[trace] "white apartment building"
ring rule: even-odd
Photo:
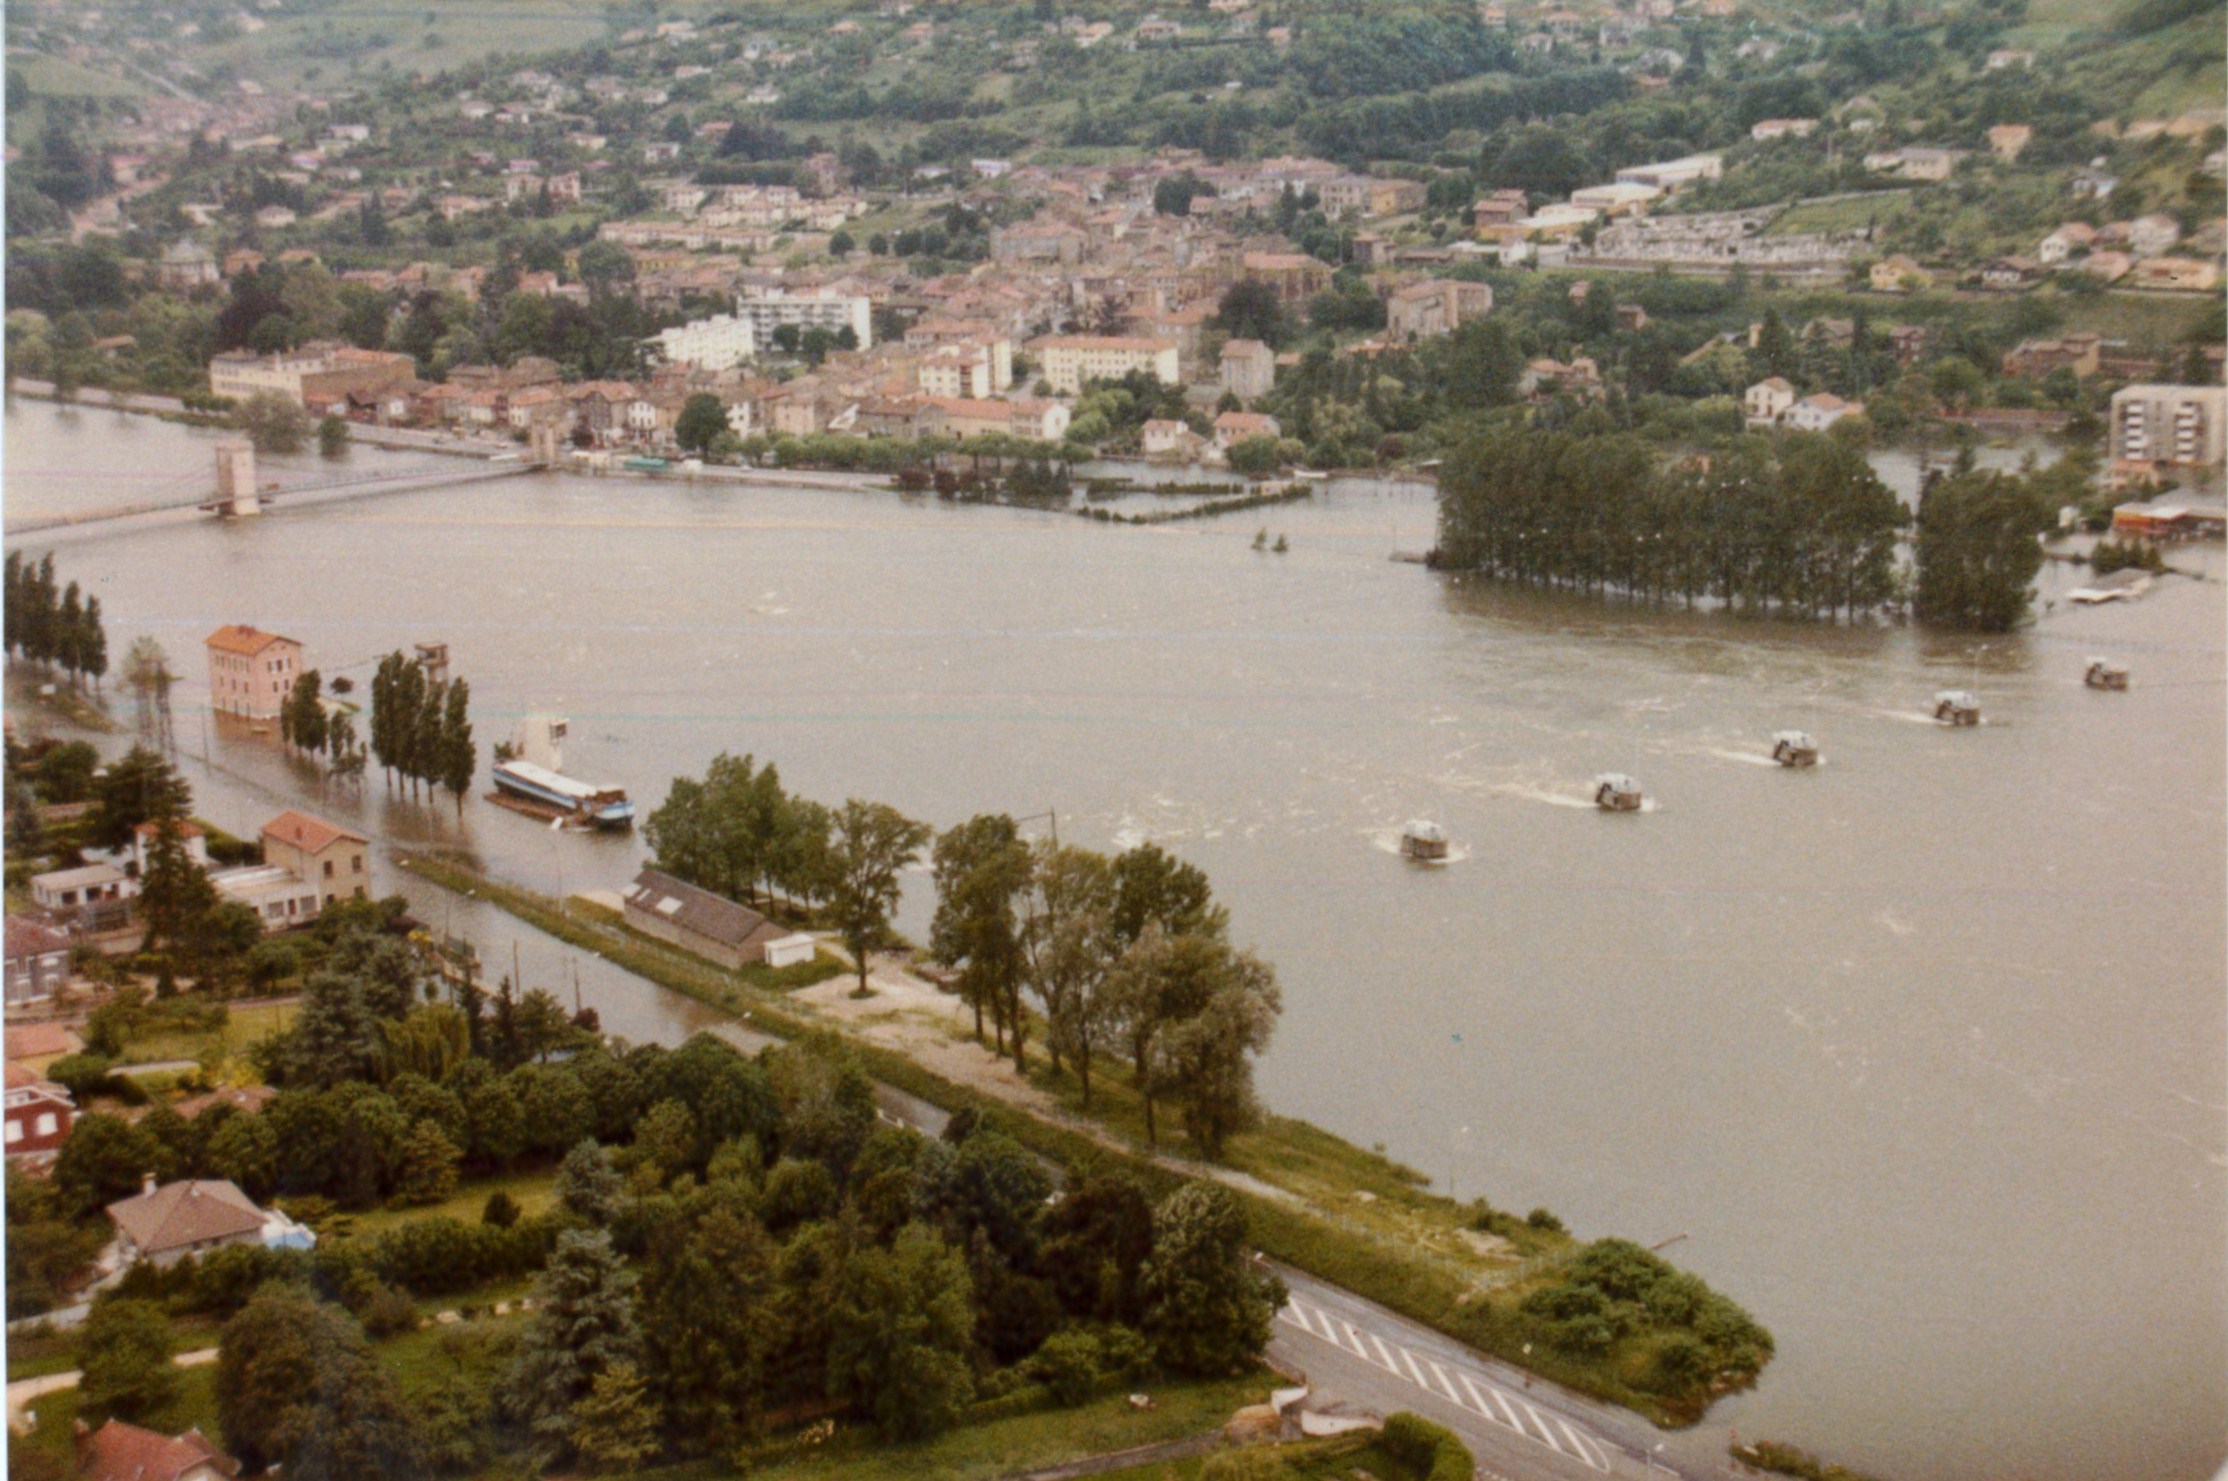
[[[997,386],[993,360],[988,348],[982,345],[944,344],[931,349],[920,362],[918,376],[921,391],[932,397],[978,400],[989,398],[1005,387]]]
[[[666,363],[710,370],[730,369],[755,358],[759,339],[753,320],[732,315],[717,315],[661,331],[657,337],[659,353]]]
[[[821,293],[762,293],[739,298],[735,316],[748,320],[762,345],[772,340],[774,328],[791,323],[801,330],[816,327],[835,333],[847,328],[854,333],[859,350],[872,346],[872,303],[867,297]]]
[[[2130,385],[2113,394],[2110,409],[2110,451],[2113,462],[2159,466],[2209,467],[2224,461],[2224,413],[2228,413],[2228,387],[2155,384]]]
[[[1040,357],[1043,377],[1056,392],[1068,395],[1079,394],[1084,383],[1099,379],[1117,379],[1134,371],[1144,371],[1168,385],[1180,384],[1179,348],[1175,340],[1122,336],[1051,336],[1031,342]]]
[[[303,376],[316,374],[329,368],[330,358],[324,351],[303,350],[259,356],[247,351],[224,352],[212,357],[209,367],[210,387],[212,394],[242,400],[261,394],[274,394],[299,403]]]

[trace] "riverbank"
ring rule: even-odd
[[[949,1112],[995,1110],[1025,1145],[1064,1167],[1120,1165],[1160,1193],[1189,1178],[1221,1181],[1246,1204],[1254,1237],[1262,1252],[1572,1391],[1622,1406],[1668,1428],[1696,1423],[1719,1392],[1747,1385],[1712,1367],[1672,1389],[1664,1353],[1679,1331],[1646,1324],[1588,1354],[1570,1350],[1525,1300],[1543,1291],[1592,1289],[1584,1245],[1542,1209],[1521,1220],[1478,1200],[1466,1205],[1430,1192],[1424,1176],[1303,1122],[1271,1115],[1261,1128],[1234,1138],[1221,1165],[1181,1158],[1145,1145],[1142,1110],[1123,1065],[1103,1062],[1094,1073],[1095,1109],[1086,1116],[1072,1081],[1041,1064],[1024,1082],[984,1047],[970,1046],[993,1072],[965,1075],[966,1084],[923,1065],[917,1055],[892,1047],[895,1012],[886,1001],[865,1015],[819,1012],[806,1000],[750,988],[740,977],[566,908],[566,903],[431,854],[415,853],[397,860],[418,877],[485,902],[657,984],[738,1016],[756,1030],[789,1039],[831,1030],[844,1036],[874,1078]],[[1770,1356],[1770,1338],[1763,1335],[1759,1366]],[[1739,1308],[1707,1295],[1744,1322]]]

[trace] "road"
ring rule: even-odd
[[[1693,1455],[1717,1441],[1680,1444],[1629,1412],[1550,1385],[1391,1311],[1279,1262],[1264,1262],[1285,1282],[1291,1297],[1277,1318],[1267,1353],[1282,1366],[1303,1375],[1316,1395],[1382,1416],[1406,1409],[1450,1428],[1472,1449],[1481,1476],[1506,1481],[1585,1481],[1589,1478],[1687,1478],[1696,1481],[1725,1474],[1723,1463],[1696,1465]]]

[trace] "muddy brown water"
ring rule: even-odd
[[[1243,939],[1279,965],[1287,1012],[1260,1079],[1268,1101],[1509,1208],[1551,1207],[1580,1233],[1680,1240],[1674,1256],[1750,1306],[1781,1342],[1765,1383],[1712,1418],[1908,1480],[2209,1476],[2228,1453],[2228,1266],[2220,1230],[2228,1178],[2222,551],[2188,553],[2213,579],[2168,581],[2136,605],[2077,609],[2053,567],[2035,627],[1987,644],[1900,628],[1826,629],[1608,606],[1443,577],[1386,558],[1430,543],[1429,491],[1342,483],[1304,504],[1146,530],[861,494],[540,477],[304,507],[231,526],[184,518],[33,540],[103,598],[115,658],[143,631],[174,657],[180,741],[204,748],[202,635],[233,620],[299,637],[320,669],[366,681],[380,652],[441,639],[472,686],[483,747],[529,709],[570,715],[569,771],[626,786],[645,811],[722,747],[775,760],[795,790],[883,798],[942,827],[983,809],[1057,814],[1061,838],[1108,849],[1150,837],[1208,869]],[[395,842],[459,845],[496,872],[543,889],[618,888],[642,861],[640,837],[562,835],[494,806],[319,789],[263,739],[225,729],[191,767],[203,812],[239,832],[295,801]],[[21,402],[4,423],[11,513],[125,502],[197,477],[211,438],[140,418]],[[424,910],[569,997],[574,955],[472,902],[413,888]],[[583,993],[618,1031],[671,1040],[706,1015],[585,958]],[[1396,856],[1398,827],[1416,815],[1447,828],[1456,862],[1419,869]],[[1588,779],[1611,769],[1639,777],[1653,810],[1606,817],[1585,804]],[[1987,723],[1949,732],[1922,718],[1938,688],[1976,688]],[[1776,728],[1816,734],[1824,764],[1792,774],[1766,760]],[[2131,691],[2100,695],[2079,682],[2092,652],[2129,663]],[[317,478],[314,456],[267,463],[280,482]],[[429,461],[356,449],[350,471]],[[905,924],[925,925],[926,873],[914,876]],[[1249,548],[1262,524],[1292,541],[1282,557]]]

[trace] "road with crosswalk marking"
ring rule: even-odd
[[[1282,1365],[1304,1375],[1316,1396],[1382,1415],[1407,1409],[1451,1428],[1471,1447],[1482,1476],[1502,1481],[1574,1481],[1602,1477],[1702,1478],[1724,1475],[1722,1441],[1702,1434],[1666,1435],[1631,1413],[1540,1382],[1412,1321],[1289,1267],[1269,1262],[1291,1293],[1277,1317],[1268,1352]]]
[[[1410,1383],[1436,1399],[1442,1398],[1491,1424],[1608,1475],[1613,1470],[1608,1448],[1564,1418],[1543,1412],[1538,1406],[1459,1366],[1450,1369],[1435,1358],[1419,1356],[1414,1350],[1331,1314],[1302,1299],[1294,1298],[1278,1313],[1278,1320]]]

